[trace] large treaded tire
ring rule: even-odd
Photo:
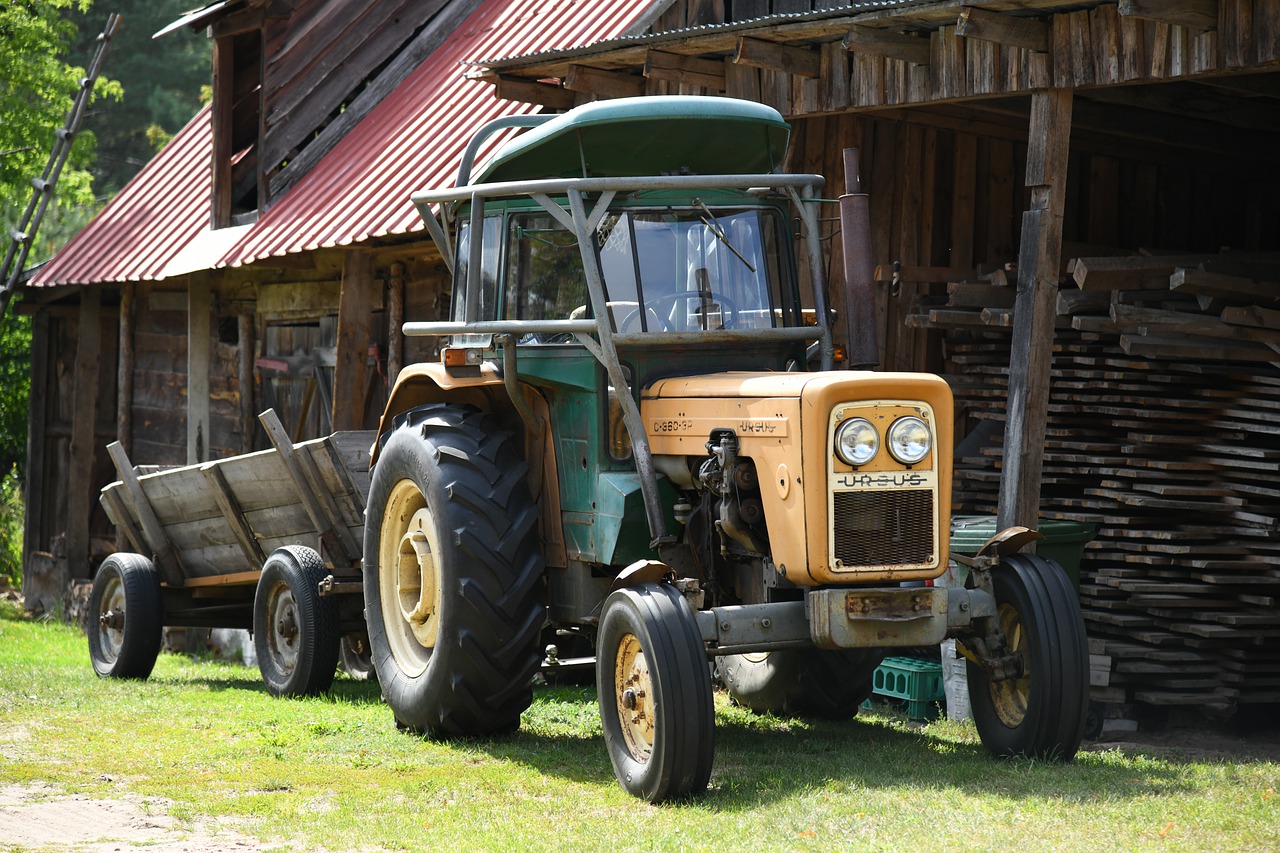
[[[698,793],[707,788],[714,755],[714,708],[709,669],[702,638],[690,608],[671,585],[647,583],[613,592],[604,602],[597,644],[598,698],[604,738],[618,781],[629,793],[653,803]]]
[[[997,757],[1026,756],[1046,760],[1070,761],[1075,755],[1086,728],[1089,699],[1089,670],[1087,642],[1078,596],[1065,571],[1058,564],[1037,556],[1021,554],[1003,558],[992,576],[998,614],[1011,650],[1022,656],[1023,676],[993,683],[982,668],[970,660],[967,671],[972,713],[980,738],[989,752]]]
[[[883,650],[828,650],[812,648],[724,656],[718,660],[717,667],[720,679],[735,702],[758,713],[807,716],[836,720],[854,718],[861,703],[872,694],[874,671],[884,657]]]
[[[538,541],[537,508],[529,496],[526,465],[495,416],[464,406],[436,404],[413,409],[397,418],[395,428],[385,436],[371,482],[364,539],[364,581],[366,617],[373,660],[384,695],[400,726],[436,737],[480,735],[513,730],[532,699],[532,677],[539,663],[538,641],[546,612],[541,600],[545,564]]]
[[[267,559],[259,579],[255,596],[253,620],[255,649],[260,671],[269,693],[275,696],[296,697],[320,695],[329,690],[335,676],[341,638],[337,605],[334,598],[320,595],[318,586],[330,573],[316,550],[302,546],[287,546],[275,550]]]
[[[150,560],[138,554],[119,552],[107,557],[98,569],[93,580],[89,607],[88,644],[92,663],[98,676],[125,679],[147,679],[154,668],[162,644],[163,610],[159,575]]]

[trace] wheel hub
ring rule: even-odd
[[[1006,647],[1009,653],[1021,660],[1020,674],[1016,677],[991,681],[989,687],[995,711],[1003,724],[1011,728],[1019,727],[1026,716],[1030,695],[1032,673],[1029,656],[1025,647],[1025,636],[1017,609],[1006,603],[1001,603],[997,615],[1006,640]]]
[[[279,671],[287,676],[297,667],[299,652],[299,622],[297,614],[297,603],[290,588],[284,582],[277,582],[270,590],[267,606],[267,624],[272,627],[267,639],[267,647],[273,661]]]
[[[125,620],[125,600],[123,584],[113,576],[107,583],[101,599],[98,623],[98,636],[101,653],[106,661],[113,662],[118,659],[123,645]]]
[[[440,551],[435,539],[434,519],[422,493],[413,481],[403,478],[392,487],[384,512],[379,548],[379,597],[388,640],[395,663],[405,674],[414,677],[425,671],[438,637],[441,612],[441,589],[436,554]]]
[[[618,711],[622,734],[632,757],[639,762],[646,762],[652,753],[655,735],[655,716],[652,700],[653,687],[651,675],[643,649],[635,635],[627,634],[619,644],[615,666],[615,683],[618,694]]]

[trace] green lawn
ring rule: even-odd
[[[376,687],[340,676],[329,697],[305,701],[273,699],[264,692],[256,669],[163,654],[149,682],[100,681],[92,672],[83,635],[66,626],[23,620],[12,604],[0,602],[0,782],[14,784],[45,782],[70,792],[113,798],[125,793],[171,798],[178,819],[230,818],[239,831],[287,849],[369,850],[425,848],[519,850],[795,849],[800,850],[1280,850],[1280,766],[1274,763],[1203,763],[1117,750],[1083,752],[1072,765],[990,760],[970,726],[943,721],[920,727],[886,709],[842,724],[753,716],[717,697],[717,750],[710,790],[696,801],[653,808],[627,796],[614,781],[602,740],[592,688],[540,687],[518,733],[498,739],[437,744],[397,731]]]

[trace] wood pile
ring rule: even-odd
[[[1107,702],[1218,706],[1280,702],[1280,477],[1280,255],[1080,257],[1068,263],[1059,292],[1043,476],[1042,515],[1099,525],[1081,566],[1081,600],[1091,640],[1111,662],[1109,674],[1092,672],[1093,698]],[[998,492],[1016,270],[1009,268],[949,285],[947,302],[910,318],[911,326],[945,329],[946,375],[955,392],[961,441],[956,458],[955,513],[994,514]]]

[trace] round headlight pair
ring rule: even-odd
[[[873,459],[879,450],[880,436],[874,425],[864,418],[853,418],[842,423],[837,429],[835,435],[835,448],[838,456],[846,463],[855,467],[867,464]],[[896,419],[888,431],[888,448],[892,456],[901,463],[909,465],[918,463],[927,456],[931,448],[931,435],[927,425],[921,418],[911,416]]]

